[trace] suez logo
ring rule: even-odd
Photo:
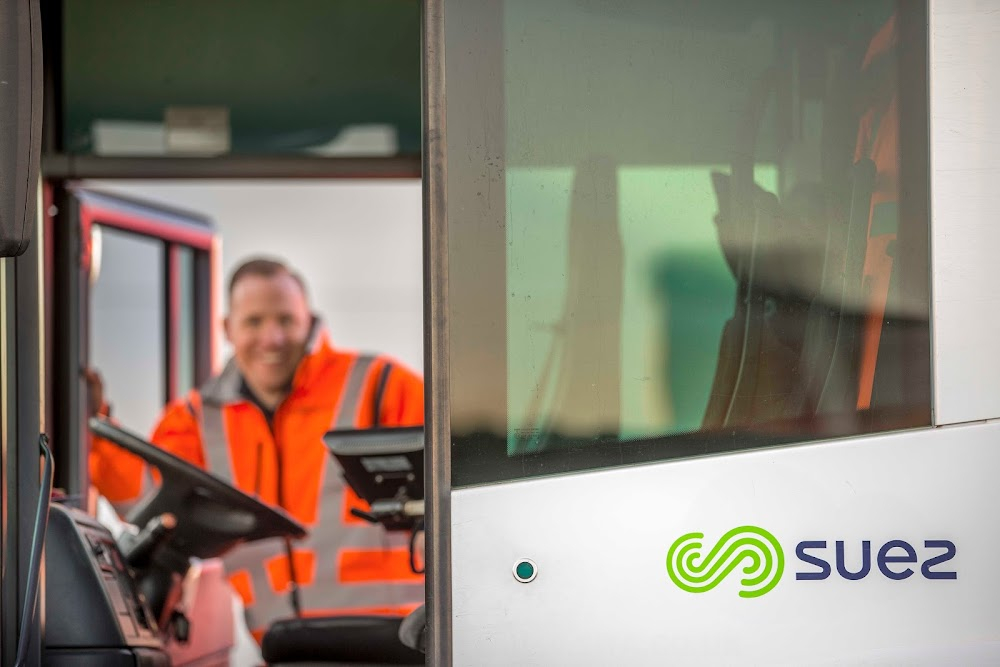
[[[785,556],[779,541],[768,531],[756,526],[740,526],[725,533],[707,553],[703,554],[703,533],[688,533],[675,540],[667,552],[666,565],[670,579],[681,589],[694,594],[712,590],[735,569],[742,565],[741,597],[749,598],[763,596],[778,584],[785,570]],[[925,540],[920,555],[914,546],[903,540],[888,540],[873,553],[871,540],[860,540],[860,566],[857,547],[845,541],[807,540],[796,544],[795,555],[801,564],[796,570],[794,579],[805,581],[825,580],[835,573],[846,580],[860,580],[871,574],[873,561],[880,574],[891,580],[904,580],[919,573],[927,580],[957,580],[957,572],[944,565],[956,555],[956,545],[948,540]]]

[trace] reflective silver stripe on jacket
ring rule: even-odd
[[[235,487],[235,475],[226,433],[222,406],[212,403],[203,403],[200,418],[200,424],[204,451],[208,470]]]
[[[234,360],[230,360],[220,374],[208,380],[199,391],[201,398],[201,411],[195,415],[200,427],[204,452],[208,471],[235,486],[235,475],[223,417],[223,407],[229,403],[244,400],[240,393],[242,379]]]
[[[365,382],[368,372],[375,360],[371,355],[359,355],[353,362],[349,370],[344,389],[341,393],[338,405],[335,409],[330,430],[351,428],[356,426],[358,413]]]
[[[343,522],[345,484],[336,461],[332,457],[325,459],[317,524],[322,530],[313,530],[299,548],[310,549],[316,556],[315,584],[301,589],[303,609],[322,608],[343,609],[398,606],[423,601],[424,584],[404,584],[385,582],[340,583],[340,557],[342,549],[370,550],[377,553],[388,549],[408,549],[408,534],[397,532],[390,533],[377,525]],[[356,358],[348,374],[344,392],[331,420],[331,430],[357,427],[360,410],[367,378],[376,361],[375,357],[363,355]]]

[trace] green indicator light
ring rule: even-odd
[[[533,561],[529,559],[521,559],[515,563],[513,572],[515,579],[522,583],[527,583],[533,580],[537,573],[537,569]]]

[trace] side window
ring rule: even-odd
[[[212,277],[214,229],[210,221],[202,217],[82,189],[77,191],[81,226],[90,241],[89,325],[88,329],[89,365],[102,373],[106,397],[112,404],[114,417],[128,427],[144,434],[154,426],[165,403],[182,395],[208,378],[212,362],[211,317],[214,293]]]
[[[470,57],[448,59],[447,84],[453,483],[462,485],[931,424],[927,219],[906,218],[906,197],[927,197],[926,175],[906,172],[906,153],[926,148],[901,142],[900,125],[927,108],[899,108],[901,86],[927,72],[899,72],[899,49],[927,34],[902,34],[896,15],[911,3],[712,0],[700,3],[662,2],[483,0],[446,10],[446,49],[460,49]],[[485,36],[469,47],[469,33]]]
[[[91,292],[90,363],[102,373],[116,417],[129,427],[145,434],[151,429],[164,403],[164,394],[166,363],[164,351],[165,311],[163,307],[164,283],[164,255],[161,241],[96,224],[92,230],[93,246],[99,246],[99,271],[95,271]]]

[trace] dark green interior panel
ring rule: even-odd
[[[221,107],[228,110],[232,153],[266,155],[299,153],[335,140],[345,129],[376,126],[395,136],[396,154],[420,153],[420,3],[416,0],[297,0],[289,3],[264,0],[224,0],[179,2],[119,0],[65,0],[63,16],[63,151],[74,154],[102,153],[95,144],[95,120],[118,127],[144,130],[163,123],[167,107]]]

